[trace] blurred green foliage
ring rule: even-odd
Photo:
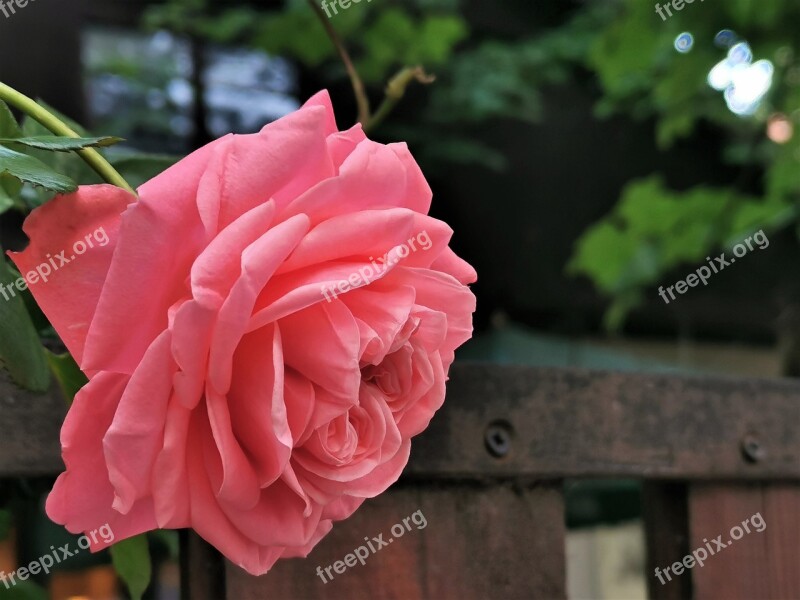
[[[597,106],[597,115],[626,114],[635,119],[655,119],[657,145],[664,149],[694,134],[701,123],[716,129],[726,142],[721,160],[764,177],[756,197],[743,191],[742,181],[716,188],[701,186],[681,191],[670,190],[658,175],[629,183],[613,211],[589,229],[577,243],[568,271],[588,276],[597,288],[612,300],[605,322],[612,329],[620,327],[627,312],[642,302],[644,288],[657,283],[668,272],[683,263],[700,264],[708,253],[731,246],[759,228],[772,231],[797,223],[797,196],[800,191],[800,135],[783,144],[770,141],[766,134],[768,118],[775,113],[786,115],[797,126],[800,106],[800,63],[795,59],[800,46],[800,31],[795,25],[800,17],[800,5],[794,0],[729,0],[725,2],[687,4],[664,22],[654,11],[653,3],[636,0],[618,0],[607,24],[599,29],[583,64],[597,76],[603,95]],[[772,90],[755,114],[747,118],[729,112],[722,95],[707,84],[708,71],[725,57],[726,50],[713,44],[716,33],[722,29],[731,29],[752,47],[756,59],[768,59],[776,65]],[[681,55],[673,46],[675,38],[684,30],[693,34],[695,42],[690,52]]]
[[[381,135],[410,142],[429,171],[453,163],[473,164],[500,171],[507,165],[503,154],[487,146],[469,130],[494,118],[533,120],[541,119],[540,87],[565,81],[576,63],[582,59],[594,37],[600,14],[609,12],[606,5],[578,14],[565,33],[502,39],[470,31],[460,0],[383,0],[355,4],[331,17],[330,22],[344,42],[376,106],[385,84],[401,67],[420,65],[437,76],[436,83],[427,90],[427,103],[416,113],[414,125],[400,124],[390,119],[381,128]],[[147,10],[144,24],[152,30],[161,29],[222,44],[244,45],[292,59],[326,80],[344,79],[346,74],[336,50],[306,0],[285,0],[282,10],[270,11],[244,6],[216,10],[208,0],[172,0]]]
[[[361,77],[368,83],[383,83],[396,70],[406,65],[422,64],[433,67],[443,64],[451,57],[455,45],[468,35],[467,23],[456,11],[454,2],[413,1],[400,3],[387,0],[382,2],[353,4],[348,10],[340,10],[329,19],[339,35],[352,51]],[[220,12],[213,10],[210,0],[173,0],[147,10],[144,24],[151,29],[167,29],[176,33],[195,36],[221,44],[243,44],[272,54],[292,57],[308,67],[316,67],[334,59],[339,68],[337,52],[306,0],[286,0],[282,11],[265,11],[246,6],[228,8]]]

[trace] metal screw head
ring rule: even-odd
[[[754,463],[758,462],[766,458],[767,454],[766,448],[761,443],[755,436],[749,435],[742,440],[741,447],[742,454],[746,461]]]
[[[511,451],[512,429],[510,424],[505,421],[494,421],[487,427],[484,437],[485,445],[488,452],[493,456],[497,458],[501,458],[505,456]]]

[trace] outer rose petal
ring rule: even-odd
[[[344,496],[332,502],[325,507],[320,523],[316,532],[308,544],[302,547],[286,548],[280,558],[306,557],[316,545],[332,528],[332,522],[345,519],[352,515],[361,505],[365,499],[348,496]]]
[[[411,178],[403,159],[387,146],[367,140],[358,145],[342,164],[337,176],[322,181],[289,204],[283,212],[279,213],[280,220],[302,212],[312,217],[312,225],[316,225],[336,215],[348,214],[374,208],[402,207],[416,210],[430,204],[429,190],[420,189],[419,182]]]
[[[122,515],[112,508],[114,492],[109,479],[103,455],[102,439],[105,432],[110,425],[117,405],[129,378],[122,374],[102,373],[97,375],[78,393],[68,414],[62,432],[63,457],[68,470],[60,475],[47,500],[46,509],[48,516],[54,521],[65,525],[67,529],[74,533],[97,529],[109,523],[117,541],[157,528],[152,502],[147,500],[136,503],[127,515]]]
[[[52,270],[51,256],[60,268],[53,271],[46,282],[29,283],[29,289],[75,359],[80,363],[83,353],[85,340],[103,287],[117,242],[122,213],[135,197],[124,190],[110,185],[80,186],[76,193],[57,197],[50,202],[34,210],[25,222],[23,229],[31,240],[29,246],[21,253],[8,253],[24,277],[42,264]],[[87,238],[95,245],[80,256],[75,256],[73,248],[77,241],[86,242]],[[63,252],[69,263],[62,266],[58,255]],[[97,231],[99,239],[93,236]]]
[[[303,104],[303,108],[308,108],[317,106],[322,108],[325,114],[324,127],[324,132],[326,136],[336,136],[341,135],[338,131],[333,107],[330,96],[327,90],[321,90]],[[362,132],[361,139],[366,139]],[[355,126],[360,129],[360,125]]]
[[[276,201],[279,209],[320,181],[334,174],[334,166],[328,152],[325,136],[326,123],[329,116],[324,107],[311,105],[264,127],[259,134],[247,136],[235,136],[217,150],[219,164],[212,170],[208,170],[201,182],[198,201],[207,231],[214,234],[246,212],[273,197]],[[266,163],[271,168],[263,168]]]
[[[446,273],[452,276],[464,285],[477,282],[477,274],[474,268],[465,261],[456,255],[454,251],[449,247],[444,250],[444,252],[430,265],[432,269]]]
[[[80,365],[85,370],[105,370],[131,374],[154,339],[166,328],[169,308],[182,294],[186,274],[205,243],[205,236],[195,202],[199,180],[215,148],[228,138],[222,138],[202,148],[139,188],[139,200],[122,215],[120,237],[86,342],[87,347]]]

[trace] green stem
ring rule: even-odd
[[[4,100],[8,104],[16,108],[35,120],[54,134],[74,138],[81,136],[73,130],[57,117],[28,97],[0,81],[0,100]],[[103,156],[96,150],[92,148],[87,148],[76,151],[83,160],[105,181],[135,194],[134,190]]]

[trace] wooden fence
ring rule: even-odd
[[[193,600],[248,599],[549,599],[566,598],[564,478],[638,478],[644,481],[643,503],[647,544],[647,579],[652,599],[800,599],[800,381],[657,375],[468,364],[454,366],[447,401],[429,429],[414,441],[411,461],[401,481],[385,494],[368,502],[350,519],[337,525],[308,558],[282,561],[265,577],[253,578],[227,562],[193,533],[182,534],[182,583],[185,597]],[[0,425],[3,438],[0,466],[1,476],[54,474],[62,470],[57,435],[64,410],[57,394],[34,396],[0,382]],[[427,527],[405,532],[402,542],[390,545],[325,584],[315,571],[340,561],[369,537],[383,533],[419,509],[425,515]],[[767,529],[732,544],[663,585],[654,575],[655,567],[666,568],[719,536],[727,543],[731,529],[753,514],[761,513]]]

